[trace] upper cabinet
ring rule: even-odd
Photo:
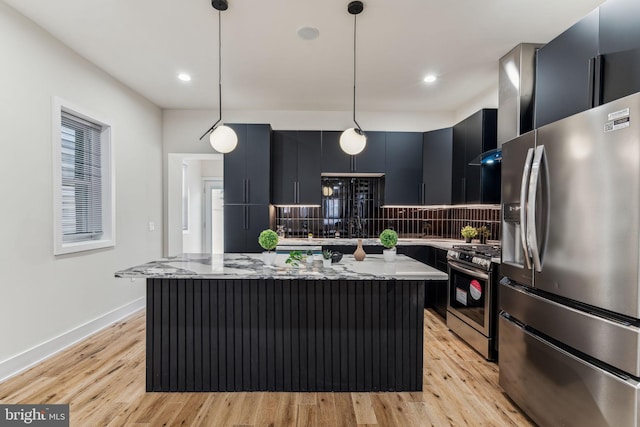
[[[601,86],[599,99],[597,99],[596,105],[609,102],[640,91],[640,24],[640,0],[610,0],[600,5],[599,48],[601,56],[598,65],[600,74],[599,81]]]
[[[417,205],[422,204],[423,197],[422,154],[423,138],[422,133],[414,132],[386,132],[385,180],[385,205]]]
[[[267,124],[228,124],[238,135],[238,144],[235,150],[224,155],[224,198],[225,204],[269,204],[270,176],[271,127]]]
[[[322,131],[321,135],[322,143],[322,173],[383,173],[385,169],[385,145],[386,141],[385,132],[371,132],[365,131],[367,138],[367,143],[363,151],[357,155],[353,156],[347,154],[340,148],[339,141],[342,131]]]
[[[535,128],[588,109],[640,91],[640,2],[636,0],[608,0],[598,8],[543,47],[538,51],[536,72],[535,109]]]
[[[447,128],[423,133],[423,153],[422,204],[430,205],[451,204],[452,189],[451,185],[453,142],[453,128]]]
[[[481,153],[497,148],[497,109],[482,109],[454,126],[453,131],[451,197],[451,204],[480,203],[500,203],[500,164],[487,165],[471,164]]]
[[[321,133],[316,131],[273,131],[272,171],[272,195],[271,200],[273,204],[286,205],[298,204],[303,205],[319,205],[321,201]]]
[[[640,18],[640,2],[637,0],[608,0],[599,7],[599,53],[605,55],[610,53],[636,49],[640,48],[640,25],[638,25]]]
[[[594,71],[593,59],[598,55],[598,39],[599,17],[598,10],[595,10],[539,50],[537,55],[534,122],[536,128],[593,107],[594,83],[593,79]]]

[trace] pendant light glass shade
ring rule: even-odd
[[[350,155],[356,155],[363,151],[366,145],[366,135],[361,131],[355,128],[349,128],[342,133],[340,139],[340,146],[342,150],[346,153]]]
[[[234,130],[228,126],[222,125],[218,125],[213,131],[210,135],[210,144],[212,148],[219,152],[224,154],[232,151],[236,148],[238,140],[237,136]]]

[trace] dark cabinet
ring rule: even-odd
[[[500,203],[500,164],[481,165],[476,161],[481,153],[497,148],[497,109],[482,109],[454,126],[453,131],[451,184],[451,204],[478,203]]]
[[[269,204],[270,151],[271,127],[267,124],[231,124],[227,125],[235,131],[238,137],[238,144],[235,150],[224,155],[224,196],[225,204]]]
[[[640,18],[640,2],[637,0],[608,0],[599,7],[599,50],[600,54],[607,54],[620,51],[631,50],[640,48],[640,25],[638,25]]]
[[[640,91],[640,24],[640,2],[636,0],[608,0],[599,7],[599,44],[600,62],[596,62],[600,75],[596,72],[596,86],[600,83],[599,98],[595,103],[597,105],[615,100]]]
[[[598,105],[618,99],[640,91],[640,49],[634,49],[603,55],[600,59],[601,63],[599,64],[601,68],[599,98],[595,104]]]
[[[385,132],[366,132],[367,139],[367,143],[363,151],[357,155],[353,156],[347,154],[340,148],[339,141],[342,131],[322,131],[322,173],[384,173],[385,167],[385,145],[386,139]]]
[[[398,253],[406,255],[416,260],[446,273],[448,269],[446,257],[447,251],[445,250],[429,246],[398,246]],[[430,280],[425,282],[426,286],[424,307],[431,308],[442,317],[446,319],[448,280]]]
[[[343,173],[348,173],[352,172],[352,158],[354,157],[349,155],[342,150],[339,144],[339,140],[342,133],[341,131],[321,131],[321,143],[322,173],[334,173],[338,174]]]
[[[422,204],[430,205],[451,204],[452,190],[451,186],[452,166],[453,144],[453,128],[447,128],[423,133],[423,175]]]
[[[442,317],[446,320],[448,291],[448,281],[444,280],[445,281],[434,281],[427,291],[427,302],[426,306],[432,308]],[[432,252],[433,265],[428,264],[435,268],[446,273],[448,272],[447,258],[446,260],[447,251],[439,248],[429,247]]]
[[[225,252],[260,252],[261,250],[257,242],[258,234],[269,226],[270,163],[271,151],[271,126],[266,124],[230,124],[238,136],[238,144],[235,150],[224,155],[224,248]]]
[[[256,253],[264,251],[258,244],[258,237],[261,231],[269,228],[269,205],[224,205],[224,249],[225,253],[245,253],[243,252]]]
[[[421,204],[423,198],[422,173],[422,133],[412,132],[386,132],[385,180],[385,205],[414,205]]]
[[[599,11],[595,10],[546,45],[539,49],[537,54],[534,122],[536,128],[588,109],[593,106],[594,83],[593,79],[594,65],[592,59],[598,55],[599,47]]]
[[[538,51],[536,73],[535,127],[539,127],[593,107],[640,91],[640,27],[637,23],[640,19],[640,3],[636,0],[609,0]]]
[[[272,171],[272,195],[271,199],[273,204],[286,205],[298,204],[305,205],[319,205],[321,201],[321,133],[317,131],[273,131]]]

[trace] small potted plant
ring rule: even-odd
[[[486,226],[482,226],[477,229],[478,236],[480,241],[480,244],[486,244],[487,240],[489,237],[491,233],[490,229]]]
[[[261,232],[258,239],[258,242],[265,251],[262,256],[264,264],[269,266],[273,264],[275,260],[276,256],[276,252],[272,250],[276,248],[279,239],[276,232],[270,229],[266,229]]]
[[[379,237],[382,245],[387,249],[383,249],[383,254],[385,262],[391,262],[395,261],[396,253],[396,249],[395,247],[397,243],[398,237],[397,233],[391,229],[386,229],[381,232]]]
[[[300,262],[303,260],[304,256],[301,250],[293,250],[289,252],[289,256],[286,260],[285,263],[290,265],[293,267],[298,267]]]
[[[476,228],[473,227],[469,225],[467,225],[461,229],[461,235],[465,238],[465,242],[467,243],[471,243],[472,239],[478,235]]]
[[[312,264],[313,262],[314,254],[313,256],[313,251],[310,249],[309,248],[306,252],[306,260],[307,264]]]
[[[333,252],[330,250],[323,250],[322,254],[323,256],[323,267],[327,268],[330,267],[331,267],[333,261],[332,258]]]

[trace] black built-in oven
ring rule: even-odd
[[[448,285],[447,326],[457,335],[464,340],[486,358],[490,360],[496,360],[497,356],[496,345],[496,297],[494,288],[491,258],[495,255],[499,256],[499,248],[483,246],[469,246],[471,247],[455,248],[448,252],[448,266],[449,280]]]

